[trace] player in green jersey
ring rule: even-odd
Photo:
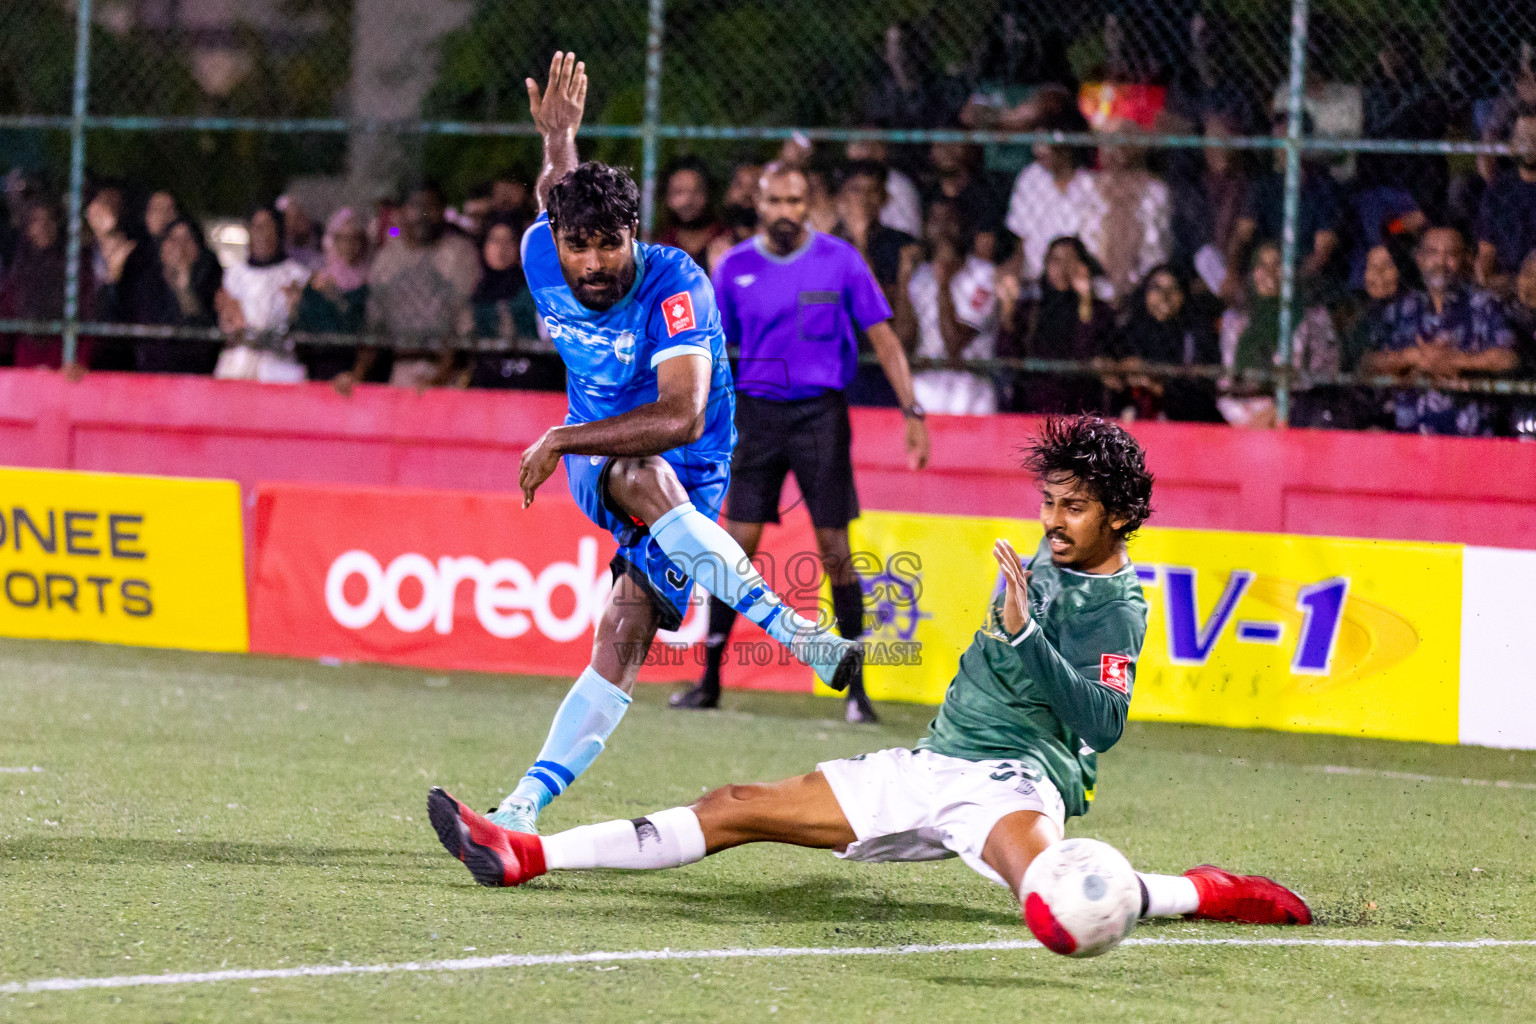
[[[1125,541],[1151,513],[1152,479],[1137,441],[1117,425],[1094,417],[1051,418],[1027,448],[1025,465],[1039,483],[1044,540],[1027,567],[1005,539],[993,548],[1005,582],[986,623],[966,650],[928,734],[912,749],[890,749],[821,764],[811,773],[770,784],[730,785],[710,792],[693,805],[540,837],[501,829],[436,787],[429,794],[429,815],[443,845],[487,886],[518,885],[549,870],[676,867],[748,842],[774,842],[832,850],[841,858],[867,861],[924,860],[958,856],[974,870],[1018,894],[1025,870],[1036,855],[1063,837],[1065,818],[1085,814],[1093,795],[1097,754],[1116,744],[1124,728],[1148,611]],[[1267,878],[1237,875],[1206,865],[1177,876],[1141,874],[1144,916],[1179,915],[1250,923],[1307,924],[1312,915],[1299,896]]]

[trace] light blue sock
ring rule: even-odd
[[[588,666],[573,684],[552,721],[548,735],[536,761],[518,784],[512,796],[534,803],[536,810],[541,810],[562,793],[595,761],[632,701],[631,697]]]
[[[763,628],[771,637],[786,645],[815,633],[815,625],[788,608],[769,588],[744,551],[726,530],[685,502],[665,513],[650,527],[650,532],[669,560],[703,588]]]

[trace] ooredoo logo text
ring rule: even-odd
[[[470,598],[477,623],[492,636],[503,639],[518,638],[534,628],[551,640],[565,643],[582,637],[599,615],[611,585],[609,574],[598,567],[598,542],[590,536],[578,540],[575,561],[552,561],[536,573],[521,561],[504,557],[488,562],[473,556],[440,556],[435,561],[419,553],[403,553],[384,566],[371,552],[355,549],[344,552],[331,563],[325,581],[325,603],[330,614],[339,625],[356,631],[369,627],[381,616],[400,632],[415,633],[430,627],[438,634],[449,635],[454,627],[456,606],[462,595]],[[403,597],[402,590],[408,579],[416,582]],[[561,589],[570,592],[564,599],[555,600]],[[570,610],[557,613],[556,606]],[[473,588],[465,594],[463,584]]]

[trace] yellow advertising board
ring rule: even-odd
[[[1131,718],[1457,743],[1463,549],[1457,545],[1191,530],[1143,528],[1130,546],[1150,606],[1147,639],[1138,664]],[[853,549],[884,569],[866,583],[866,615],[873,618],[873,659],[865,674],[872,698],[938,703],[1000,580],[990,552],[994,537],[1008,537],[1021,552],[1033,552],[1042,534],[1038,522],[873,512],[854,523]],[[880,657],[896,640],[920,644],[916,659]]]
[[[248,647],[239,487],[234,482],[94,473],[0,468],[0,636],[93,641],[210,651],[246,651]]]

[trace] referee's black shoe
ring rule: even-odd
[[[865,691],[862,672],[863,666],[861,657],[847,688],[847,697],[845,713],[845,720],[851,724],[877,724],[879,719]]]
[[[718,683],[712,687],[706,682],[702,682],[691,689],[672,694],[668,702],[670,707],[678,709],[715,709],[719,706],[720,690]]]

